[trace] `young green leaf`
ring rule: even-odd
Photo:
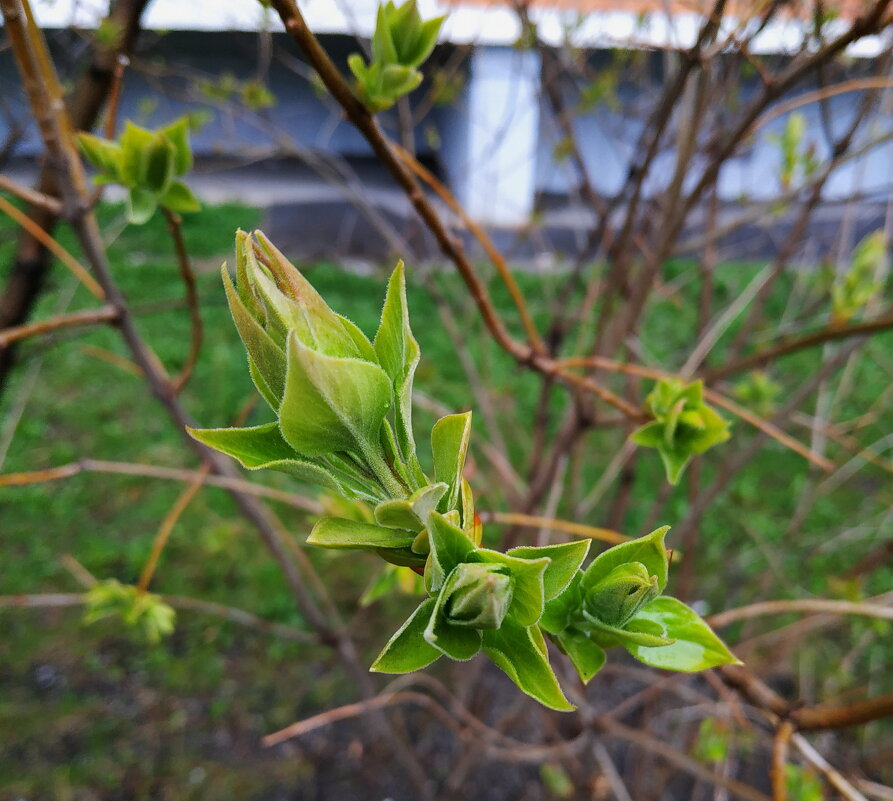
[[[658,625],[667,637],[674,640],[673,644],[657,647],[623,643],[632,655],[644,663],[653,667],[685,672],[694,672],[726,664],[740,664],[740,662],[705,622],[691,609],[676,599],[664,596],[653,600],[639,611],[633,621],[642,620]]]
[[[171,142],[174,149],[174,175],[181,176],[192,170],[193,158],[189,141],[190,125],[188,117],[183,117],[158,130],[165,137]]]
[[[159,205],[175,213],[180,214],[193,213],[201,210],[201,204],[189,188],[183,182],[175,180],[171,182],[167,190],[159,199]]]
[[[80,150],[89,163],[100,172],[117,180],[119,172],[122,152],[121,148],[117,143],[97,137],[88,133],[78,133],[77,140]]]
[[[412,430],[411,411],[413,379],[420,355],[419,347],[410,328],[403,262],[399,261],[389,281],[380,323],[373,344],[378,362],[391,379],[396,401],[395,411],[397,440],[403,456],[417,477],[422,472],[418,464]]]
[[[287,366],[285,353],[272,339],[245,305],[233,285],[224,265],[220,270],[230,311],[237,329],[254,367],[263,380],[263,385],[274,397],[277,409],[285,390],[286,372]]]
[[[590,539],[540,547],[526,546],[516,547],[508,551],[509,555],[524,559],[538,559],[547,556],[550,560],[543,577],[545,601],[549,601],[565,590],[587,555],[591,543]]]
[[[349,496],[365,493],[360,489],[359,494],[351,482],[341,481],[326,467],[300,456],[282,438],[276,422],[253,427],[241,428],[197,429],[187,428],[188,433],[198,441],[237,460],[242,466],[250,470],[270,469],[286,473],[305,482],[340,492]]]
[[[568,629],[555,637],[560,647],[569,658],[573,667],[584,684],[589,682],[604,665],[606,661],[606,652],[585,633],[574,629]]]
[[[410,616],[384,647],[370,667],[370,671],[393,674],[407,673],[424,668],[440,657],[442,652],[430,644],[424,637],[424,632],[433,614],[436,602],[434,598],[427,598]]]
[[[406,499],[396,499],[383,502],[375,508],[375,518],[379,524],[419,532],[425,527],[429,514],[436,509],[436,505],[447,489],[446,484],[438,483],[421,488]]]
[[[361,360],[331,357],[310,349],[301,343],[293,331],[288,338],[286,387],[279,413],[283,437],[298,451],[311,456],[340,451],[365,451],[378,449],[378,435],[384,418],[391,404],[391,386],[386,374],[380,367]]]
[[[434,463],[435,481],[446,483],[450,488],[448,493],[441,501],[439,507],[442,512],[457,508],[460,487],[471,431],[471,412],[446,416],[437,421],[432,429],[431,440]]]
[[[425,578],[428,590],[433,593],[439,591],[448,574],[459,564],[465,561],[475,549],[475,545],[463,530],[452,524],[442,515],[436,512],[430,512],[427,523],[431,552],[430,556],[431,564],[425,572]]]
[[[567,701],[549,663],[545,644],[537,627],[524,628],[508,618],[501,629],[484,631],[484,651],[491,660],[506,673],[521,690],[547,707],[560,711],[571,711],[577,707]]]
[[[326,517],[317,522],[307,539],[308,544],[335,549],[384,549],[409,547],[413,539],[412,535],[402,530],[383,527],[344,518]]]
[[[128,221],[133,224],[141,225],[147,222],[154,214],[158,206],[158,200],[155,194],[148,190],[138,186],[130,189],[127,196],[126,210]]]
[[[664,543],[665,536],[670,527],[663,526],[645,536],[611,547],[597,556],[585,571],[582,581],[582,588],[584,592],[606,577],[618,566],[632,562],[638,562],[644,565],[650,575],[656,576],[658,589],[662,592],[667,583],[669,563],[668,553]]]

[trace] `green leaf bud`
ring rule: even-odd
[[[659,594],[658,577],[650,574],[644,564],[637,561],[617,566],[604,578],[599,581],[587,591],[584,600],[584,615],[590,616],[599,622],[616,627],[621,627],[635,615],[642,607]]]
[[[452,624],[480,629],[496,629],[501,626],[511,603],[513,595],[513,579],[506,568],[491,564],[465,563],[458,566],[447,597],[445,601],[444,611]]]

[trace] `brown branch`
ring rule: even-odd
[[[32,237],[63,263],[91,293],[100,300],[104,299],[103,290],[97,282],[77,260],[64,248],[49,233],[30,217],[22,212],[4,197],[0,195],[0,210],[15,221],[20,226]]]
[[[864,724],[871,721],[893,716],[893,692],[844,706],[832,707],[819,706],[802,708],[791,713],[790,719],[798,731],[811,731],[835,729]]]
[[[713,381],[749,369],[761,366],[783,356],[828,342],[853,337],[872,335],[893,328],[893,314],[887,313],[876,318],[845,326],[830,326],[803,336],[782,341],[770,347],[731,363],[706,371],[706,380]]]
[[[787,789],[787,758],[790,741],[795,729],[789,720],[782,720],[776,729],[773,743],[770,776],[774,801],[787,801],[788,796]]]
[[[712,627],[721,628],[735,622],[762,616],[793,613],[812,613],[862,616],[871,618],[893,620],[893,606],[885,606],[877,604],[824,599],[804,599],[800,600],[782,600],[758,602],[709,616],[708,621]]]
[[[41,335],[62,329],[80,326],[92,325],[115,320],[118,312],[111,306],[107,305],[96,309],[91,309],[58,316],[45,320],[14,327],[0,331],[0,350],[7,347],[12,343],[31,337]]]
[[[309,27],[294,0],[270,0],[285,26],[287,33],[304,54],[336,101],[342,106],[348,119],[366,139],[375,154],[404,191],[418,214],[434,236],[442,252],[455,266],[466,285],[490,334],[500,347],[523,365],[527,365],[544,374],[560,377],[565,384],[582,388],[634,418],[642,416],[634,406],[590,379],[564,371],[551,359],[537,353],[533,345],[520,343],[512,337],[499,317],[486,288],[478,277],[459,239],[451,235],[414,176],[407,168],[372,116],[355,95],[327,53]]]
[[[21,199],[34,206],[38,206],[56,215],[60,214],[62,210],[62,205],[57,198],[52,197],[32,188],[22,185],[5,175],[0,175],[0,190],[16,196]]]
[[[544,528],[590,539],[616,544],[627,541],[630,537],[609,529],[601,528],[555,518],[516,513],[511,513],[480,511],[481,521],[515,526]]]
[[[167,209],[162,209],[175,249],[179,271],[185,287],[187,305],[189,312],[191,327],[190,349],[186,360],[178,376],[172,380],[174,392],[180,392],[191,376],[199,355],[203,339],[203,326],[196,284],[195,276],[183,237],[180,217]]]
[[[0,474],[0,487],[23,486],[70,478],[83,472],[90,472],[147,477],[168,480],[192,482],[202,475],[200,471],[136,463],[82,459],[59,466],[34,471]],[[323,514],[323,507],[315,501],[293,493],[279,490],[244,480],[238,476],[216,474],[204,476],[201,483],[230,491],[278,501],[313,514]]]
[[[405,166],[429,186],[462,222],[477,240],[498,272],[503,283],[506,287],[518,312],[522,326],[532,347],[540,354],[546,354],[545,348],[533,321],[522,293],[503,256],[484,229],[470,217],[449,189],[418,161],[412,153],[394,143],[390,144]]]
[[[808,92],[776,105],[766,112],[755,121],[750,131],[751,135],[774,119],[798,108],[807,105],[842,94],[850,92],[893,88],[893,79],[887,77],[872,76],[848,80],[838,84]]]

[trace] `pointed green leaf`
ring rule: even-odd
[[[121,148],[117,143],[86,133],[78,133],[77,140],[80,150],[89,163],[100,172],[118,179],[122,152]]]
[[[200,211],[202,207],[199,201],[189,188],[182,181],[172,181],[164,195],[160,198],[159,203],[161,206],[175,213],[180,214],[192,213]]]
[[[234,322],[254,366],[274,398],[281,399],[284,392],[286,376],[286,355],[270,337],[260,324],[249,311],[234,287],[224,265],[221,272],[227,299]]]
[[[467,560],[468,556],[475,550],[475,545],[463,530],[451,523],[442,515],[433,511],[428,518],[427,525],[431,550],[431,562],[430,569],[426,569],[425,576],[429,592],[437,592],[442,587],[447,575],[459,564]]]
[[[171,143],[174,148],[174,175],[181,176],[191,171],[193,160],[189,139],[190,127],[188,117],[183,117],[160,129],[159,133],[165,136]]]
[[[663,444],[664,438],[663,432],[664,428],[663,424],[657,421],[646,424],[634,431],[629,437],[630,441],[641,446],[646,447],[658,448]]]
[[[662,446],[657,448],[664,466],[668,482],[672,485],[677,485],[682,475],[692,458],[692,453],[681,453],[675,450],[670,450]]]
[[[441,501],[439,508],[443,511],[457,508],[459,491],[471,432],[471,411],[466,413],[449,415],[438,420],[433,427],[431,437],[435,477],[435,481],[447,483],[450,488],[449,492]]]
[[[443,482],[421,488],[407,499],[396,499],[383,502],[375,508],[375,518],[380,525],[405,529],[419,533],[426,525],[429,514],[435,510],[437,503],[446,491],[447,487]]]
[[[407,532],[342,518],[326,517],[317,522],[307,539],[308,544],[337,549],[406,548],[412,543],[412,535]]]
[[[130,189],[127,196],[127,217],[129,222],[136,225],[141,225],[147,222],[154,215],[158,204],[156,195],[149,191],[140,187],[135,187]]]
[[[413,378],[419,360],[420,350],[410,328],[403,262],[399,261],[389,281],[380,322],[373,344],[378,362],[391,379],[394,389],[396,401],[396,426],[397,440],[405,460],[409,463],[415,460],[415,447],[412,430],[411,413]]]
[[[541,634],[536,627],[524,628],[507,617],[501,629],[484,631],[484,651],[493,662],[504,671],[521,690],[547,707],[561,711],[570,711],[577,708],[567,701],[550,666]]]
[[[120,144],[122,151],[120,163],[120,172],[122,183],[129,187],[134,187],[142,184],[143,151],[151,145],[155,136],[152,132],[135,125],[131,122],[127,121],[123,132],[120,137]]]
[[[288,338],[286,386],[279,415],[283,437],[297,450],[311,456],[340,451],[361,451],[377,449],[380,428],[391,403],[391,386],[386,374],[380,367],[361,360],[328,356],[309,349],[301,343],[293,331]]]
[[[198,441],[237,460],[242,466],[250,470],[270,469],[286,473],[308,483],[342,492],[348,489],[324,467],[302,458],[283,440],[276,422],[253,427],[238,428],[198,429],[186,428],[190,435]]]
[[[685,672],[694,672],[726,664],[740,664],[740,662],[705,622],[691,609],[676,599],[664,596],[655,599],[640,610],[631,622],[640,620],[659,625],[667,637],[675,640],[672,644],[660,647],[652,647],[623,643],[632,655],[641,661],[653,667]]]
[[[641,562],[651,575],[658,576],[658,590],[663,591],[667,583],[669,562],[664,539],[669,526],[663,526],[647,535],[612,547],[598,555],[584,572],[581,586],[584,592],[606,577],[618,566],[633,562]]]
[[[541,547],[524,546],[515,548],[508,551],[509,555],[525,559],[535,559],[547,557],[551,560],[543,576],[545,600],[551,600],[565,590],[587,555],[591,543],[589,539]]]
[[[606,661],[606,655],[603,649],[589,638],[585,633],[574,629],[568,629],[556,637],[562,649],[567,655],[580,678],[584,683],[588,683],[593,677],[604,665]]]
[[[369,671],[394,674],[407,673],[424,668],[441,656],[441,651],[430,644],[424,637],[425,629],[431,619],[436,602],[434,598],[428,598],[416,609],[410,617],[393,636],[381,651],[372,665]]]
[[[161,135],[155,135],[149,145],[143,148],[141,155],[140,174],[140,185],[146,188],[157,195],[164,195],[173,178],[175,153],[173,144],[165,137]]]

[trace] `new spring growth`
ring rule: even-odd
[[[128,121],[119,139],[112,141],[84,133],[78,134],[78,144],[84,156],[97,171],[95,182],[99,184],[120,184],[128,190],[127,203],[127,215],[131,223],[142,224],[148,221],[159,206],[178,214],[197,212],[201,209],[200,203],[185,183],[177,179],[188,173],[194,163],[189,140],[190,122],[185,117],[155,131],[144,129]]]
[[[275,469],[333,491],[345,498],[370,502],[374,509],[374,523],[329,516],[319,521],[307,542],[332,548],[372,550],[394,564],[423,568],[428,556],[426,525],[430,511],[455,512],[474,537],[475,526],[472,494],[462,475],[470,433],[470,413],[449,415],[436,422],[431,435],[435,478],[430,481],[420,466],[413,437],[411,401],[414,374],[420,351],[410,329],[402,262],[389,281],[379,327],[372,343],[355,324],[333,311],[303,275],[260,231],[252,235],[240,231],[236,238],[236,283],[223,266],[222,278],[232,317],[247,351],[249,372],[256,386],[277,417],[274,422],[246,428],[195,429],[190,432],[197,440],[237,459],[246,469]]]
[[[640,661],[653,666],[682,671],[693,671],[737,661],[722,642],[696,613],[676,599],[662,595],[668,579],[669,559],[664,540],[668,527],[663,527],[646,536],[611,548],[598,555],[588,567],[575,575],[564,592],[547,604],[540,625],[568,656],[583,681],[588,682],[605,663],[605,649],[621,645]]]
[[[343,498],[368,504],[362,516],[334,503],[313,528],[306,542],[331,549],[371,551],[393,565],[409,567],[422,576],[423,601],[383,648],[371,668],[376,672],[403,673],[423,668],[443,656],[463,662],[483,651],[525,693],[553,709],[571,709],[550,666],[544,630],[567,655],[586,681],[604,664],[604,648],[622,644],[641,661],[677,670],[698,670],[735,659],[701,619],[683,604],[660,595],[667,582],[668,559],[663,540],[666,528],[603,552],[583,571],[590,541],[511,549],[506,553],[482,547],[482,531],[469,484],[463,473],[471,432],[471,413],[447,415],[435,423],[431,433],[431,476],[420,465],[412,432],[412,382],[420,351],[410,328],[402,263],[397,266],[389,282],[378,329],[372,342],[350,321],[333,311],[305,278],[259,231],[253,235],[237,234],[235,284],[224,267],[222,278],[233,319],[247,351],[249,373],[275,415],[275,421],[253,427],[192,430],[194,438],[234,458],[249,469],[273,468],[327,488]],[[686,401],[700,399],[691,389],[682,392]],[[699,413],[697,403],[678,412]]]
[[[637,561],[617,566],[609,574],[592,586],[585,596],[583,614],[591,620],[615,627],[622,627],[649,601],[660,593],[657,576],[650,575],[645,565]]]
[[[703,382],[699,380],[689,384],[677,379],[665,379],[657,382],[646,400],[646,407],[655,420],[635,430],[630,437],[631,441],[641,446],[656,448],[660,454],[669,482],[675,485],[693,457],[730,438],[728,422],[703,401]]]
[[[445,16],[426,21],[422,20],[415,0],[408,0],[399,6],[389,0],[379,6],[374,34],[371,42],[372,58],[368,65],[358,52],[348,57],[348,66],[355,77],[357,94],[369,110],[374,112],[387,110],[401,97],[416,89],[424,77],[419,68],[427,59],[433,50]]]

